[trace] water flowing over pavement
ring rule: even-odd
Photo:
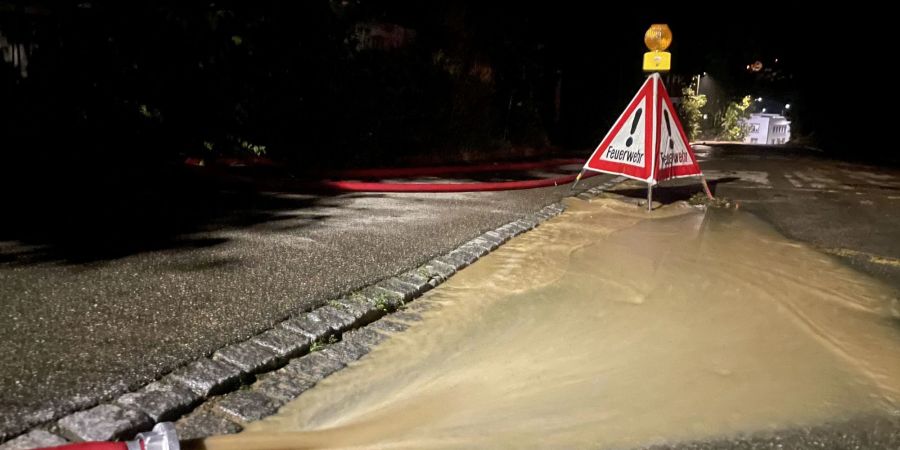
[[[900,314],[897,289],[842,265],[837,259],[782,237],[767,224],[746,213],[729,210],[699,211],[679,201],[650,213],[614,199],[589,201],[571,200],[566,214],[507,244],[418,300],[437,306],[405,332],[394,336],[357,363],[329,378],[271,417],[251,425],[243,434],[210,438],[203,443],[206,449],[340,447],[413,448],[471,447],[618,448],[720,438],[763,430],[776,430],[863,417],[896,415],[900,393]]]

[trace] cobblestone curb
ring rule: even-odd
[[[312,311],[302,311],[264,332],[245,341],[232,344],[216,351],[211,357],[198,359],[135,392],[124,394],[112,402],[67,415],[55,422],[34,429],[0,446],[0,450],[16,450],[61,444],[71,441],[130,439],[137,433],[151,429],[156,422],[176,420],[180,440],[240,432],[244,424],[274,414],[278,408],[314,386],[319,381],[362,357],[391,334],[405,330],[413,322],[419,320],[422,312],[437,307],[428,301],[409,303],[509,240],[562,213],[566,207],[559,201],[523,218],[489,231],[418,267],[331,301]],[[582,199],[590,199],[626,179],[620,176],[576,195]]]

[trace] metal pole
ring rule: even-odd
[[[572,186],[571,187],[570,191],[573,191],[582,177],[584,172],[584,169],[582,169],[577,176]]]
[[[653,210],[652,209],[652,185],[648,183],[647,188],[647,200],[648,212]]]
[[[703,187],[706,194],[709,199],[714,199],[714,197],[709,187],[705,178],[705,176],[701,175],[701,182]]]

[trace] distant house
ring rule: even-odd
[[[743,142],[754,144],[782,144],[790,141],[790,121],[780,114],[754,113],[748,119],[744,121],[744,126],[749,130]]]

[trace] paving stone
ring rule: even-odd
[[[225,362],[237,367],[246,373],[261,373],[275,368],[279,362],[279,358],[269,349],[250,341],[245,341],[229,345],[215,352],[212,359]]]
[[[305,375],[312,380],[318,381],[343,368],[346,364],[339,359],[334,357],[333,355],[325,354],[320,351],[314,352],[292,361],[281,370],[287,372]]]
[[[430,279],[429,273],[421,268],[410,270],[401,274],[397,278],[406,283],[416,286],[420,285],[427,284]]]
[[[483,234],[482,236],[477,237],[470,241],[472,244],[478,246],[483,249],[488,253],[494,250],[499,247],[499,243],[492,240],[485,238]]]
[[[317,317],[330,328],[334,334],[339,334],[353,327],[356,321],[356,317],[348,312],[330,305],[328,305],[317,309],[308,315]]]
[[[387,336],[367,327],[366,327],[349,332],[345,335],[343,341],[347,341],[367,347],[370,350],[380,343],[387,339]]]
[[[510,238],[502,233],[495,230],[486,231],[483,236],[486,238],[492,238],[498,240],[498,244],[504,243]]]
[[[267,375],[252,385],[251,390],[258,392],[266,396],[275,405],[279,407],[288,402],[294,399],[307,390],[313,387],[317,381],[305,375],[279,369],[279,370]]]
[[[506,241],[501,236],[493,232],[488,232],[480,236],[481,239],[488,243],[492,246],[492,250],[495,249],[504,243]]]
[[[215,408],[220,412],[230,418],[236,419],[241,422],[250,422],[274,414],[277,410],[277,406],[265,395],[259,392],[246,389],[242,389],[225,395],[215,402]]]
[[[540,221],[533,216],[530,216],[525,218],[517,220],[515,223],[517,223],[521,226],[527,231],[533,229],[538,225],[539,225]]]
[[[328,346],[320,352],[328,356],[333,355],[346,364],[357,360],[369,352],[369,348],[361,343],[354,341],[342,341]]]
[[[185,387],[165,382],[154,382],[137,392],[122,395],[115,401],[120,405],[136,409],[146,414],[155,422],[159,422],[172,420],[189,411],[201,400],[201,396],[195,392]]]
[[[306,314],[301,315],[287,320],[281,323],[279,327],[284,328],[290,331],[298,332],[309,337],[314,341],[326,338],[334,333],[327,323],[323,322],[319,317]]]
[[[559,211],[556,209],[549,206],[544,208],[543,208],[540,213],[542,215],[542,219],[544,220],[548,220],[559,215]]]
[[[520,234],[524,231],[521,227],[515,226],[511,224],[507,224],[497,229],[496,231],[505,237],[510,238],[514,237]]]
[[[203,358],[177,370],[165,378],[166,382],[174,382],[184,386],[203,397],[214,395],[230,390],[238,385],[244,375],[239,368],[227,363],[206,358]]]
[[[521,219],[517,219],[517,220],[511,223],[511,225],[517,228],[522,232],[526,232],[530,230],[532,227],[525,221]]]
[[[492,242],[487,240],[480,236],[475,238],[474,238],[466,244],[482,249],[486,254],[497,248],[497,245]]]
[[[63,405],[45,406],[38,406],[31,411],[15,416],[0,414],[0,442],[4,442],[12,438],[28,431],[32,428],[60,417],[64,412],[80,410],[95,405],[97,401],[88,396],[81,396],[67,400]]]
[[[479,259],[481,255],[481,251],[482,250],[464,246],[450,252],[450,256],[454,254],[458,255],[466,261],[467,265],[470,265]]]
[[[110,404],[102,404],[91,409],[74,413],[61,419],[57,423],[62,433],[66,437],[76,441],[105,441],[132,438],[137,432],[149,430],[153,424],[150,418],[142,412]]]
[[[396,310],[403,302],[403,296],[396,292],[384,289],[378,286],[370,286],[358,292],[369,302],[369,303],[388,311]]]
[[[176,423],[176,430],[179,440],[183,441],[203,438],[211,436],[237,433],[243,430],[241,426],[226,418],[206,410],[197,410]]]
[[[389,278],[378,283],[377,286],[390,291],[400,294],[403,302],[407,302],[420,295],[422,291],[419,290],[416,285],[403,282],[395,278]]]
[[[484,248],[481,246],[469,243],[467,243],[457,249],[456,251],[463,252],[466,254],[470,255],[471,260],[470,264],[473,263],[482,257],[488,254],[489,250]]]
[[[58,446],[68,442],[66,439],[46,431],[42,430],[34,430],[0,445],[0,450],[27,450],[39,448]]]
[[[435,286],[431,284],[431,278],[424,276],[422,272],[427,273],[427,271],[416,269],[418,270],[409,271],[402,274],[397,277],[400,281],[410,285],[414,288],[417,296],[423,294]]]
[[[304,334],[283,328],[277,328],[267,331],[251,339],[251,341],[274,352],[276,356],[286,359],[301,355],[308,350],[312,341],[310,337]]]
[[[465,255],[455,251],[454,251],[440,257],[436,258],[435,257],[436,261],[443,263],[452,267],[457,271],[467,267],[470,263],[469,255]]]
[[[350,296],[336,300],[337,307],[344,309],[355,318],[353,327],[363,326],[376,320],[384,315],[384,312],[368,302],[363,296]]]
[[[428,276],[430,277],[434,287],[435,286],[446,280],[457,272],[456,268],[451,264],[434,259],[423,266],[423,269],[428,272]],[[437,281],[437,283],[433,283],[433,282]]]

